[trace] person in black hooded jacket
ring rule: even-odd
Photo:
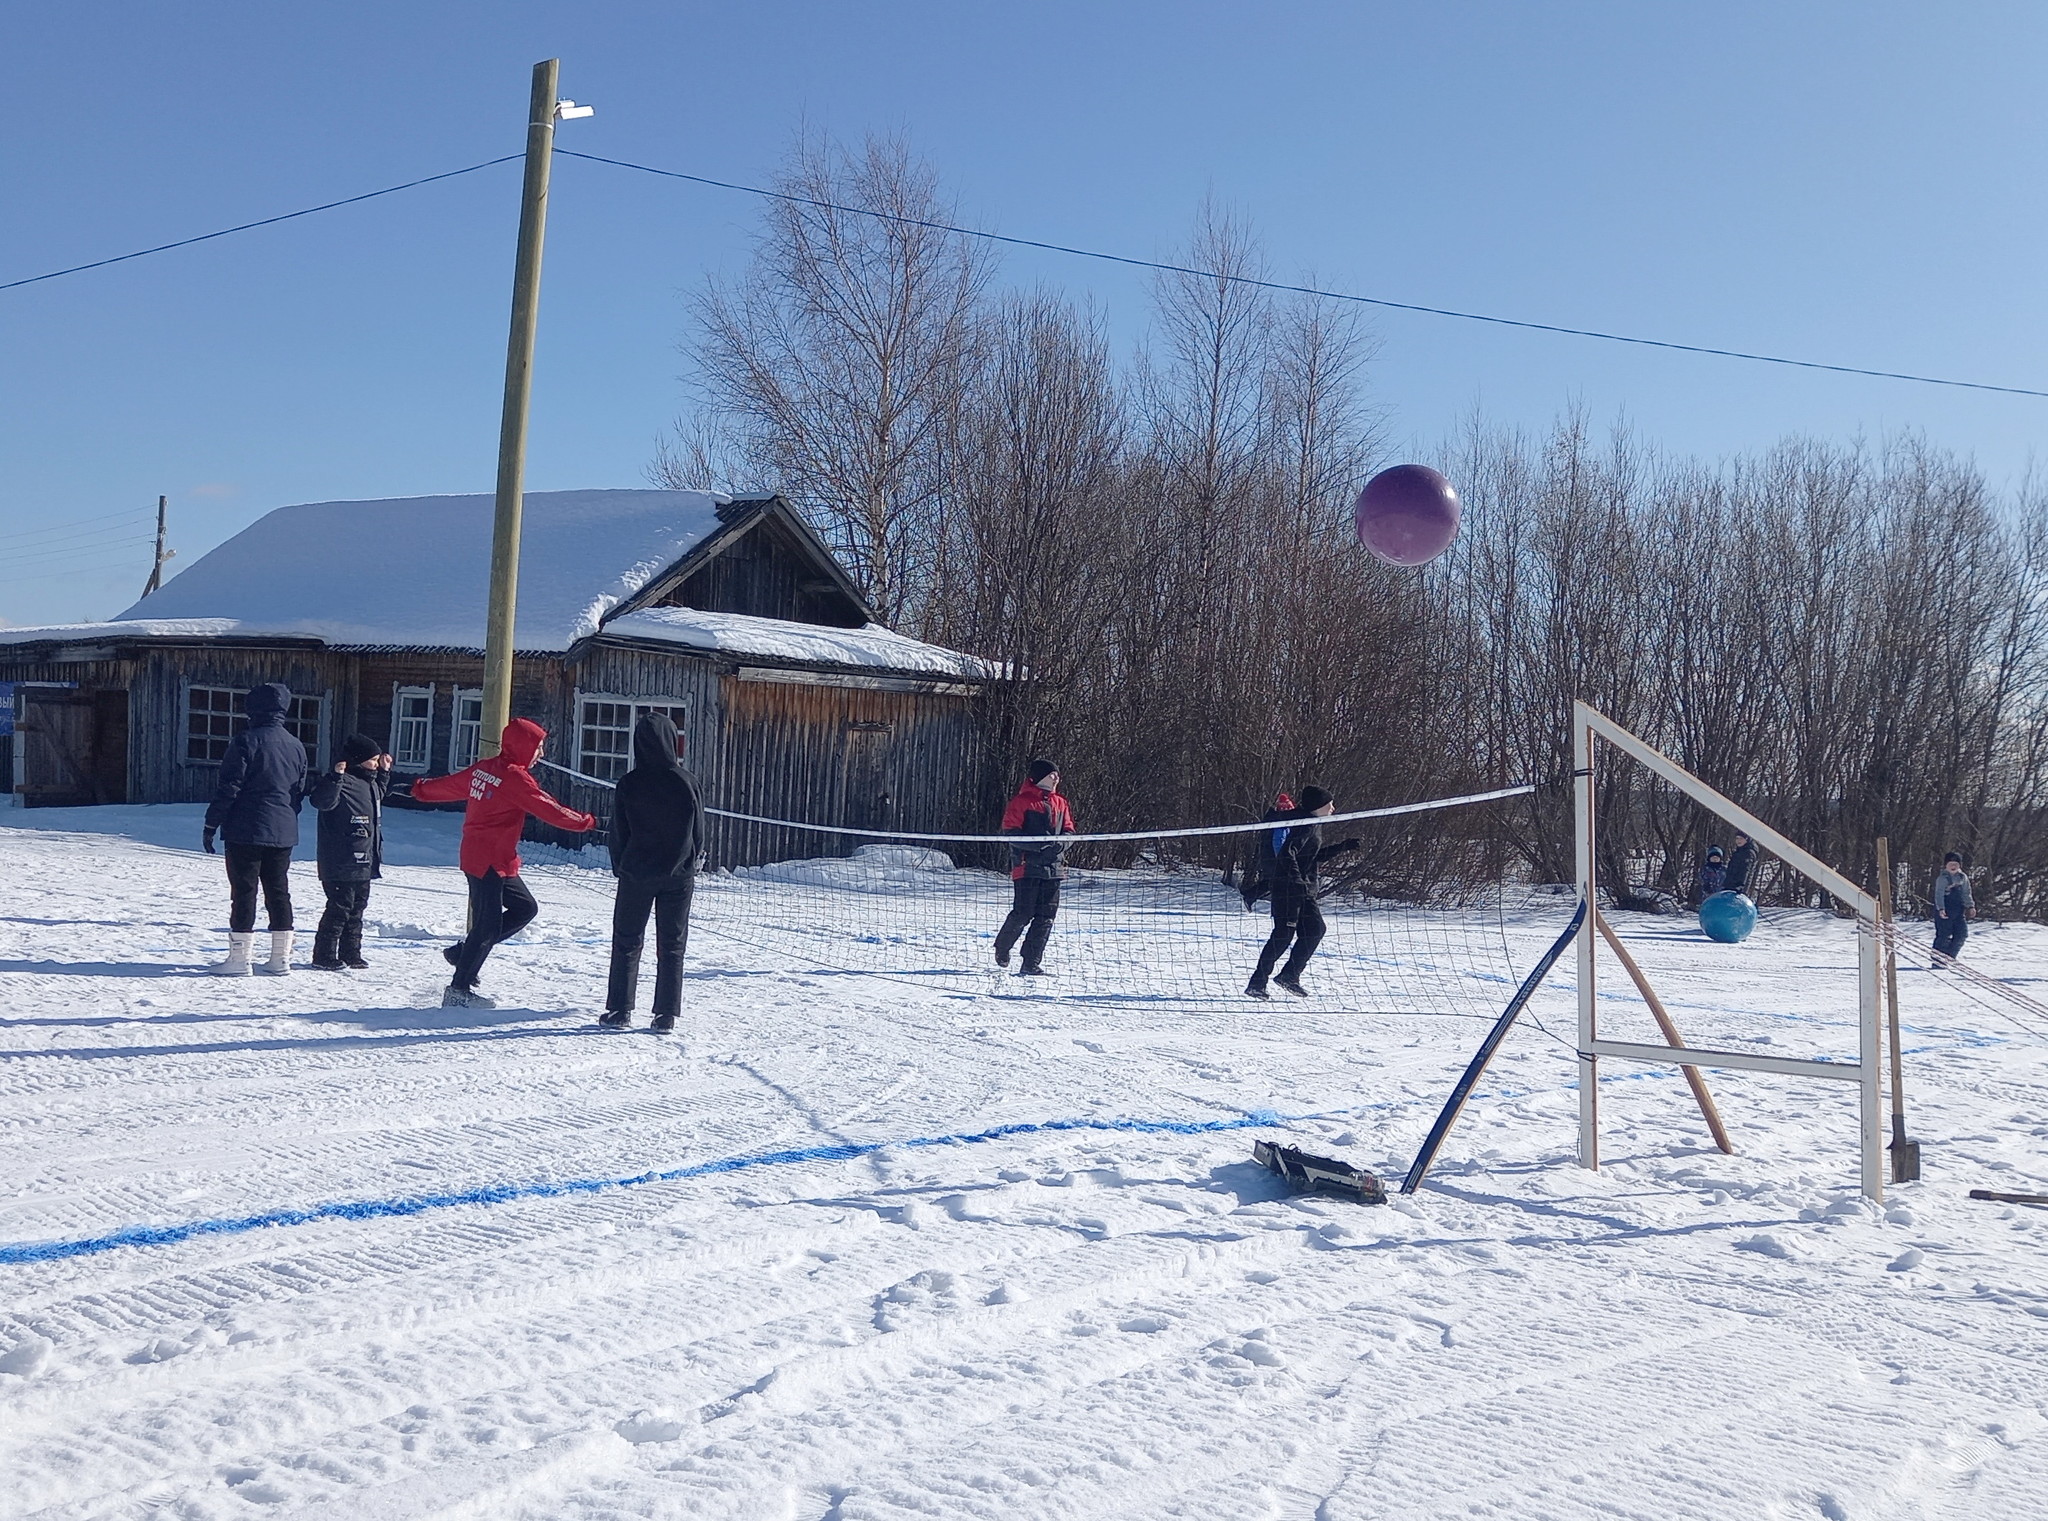
[[[342,758],[314,783],[307,798],[317,812],[317,871],[328,902],[316,932],[311,966],[321,970],[364,969],[362,942],[363,923],[372,881],[381,876],[381,804],[389,781],[391,759],[372,738],[353,733],[343,741]]]
[[[1280,815],[1291,821],[1287,828],[1271,831],[1266,874],[1269,883],[1273,927],[1246,990],[1247,996],[1266,999],[1269,978],[1297,997],[1309,996],[1298,979],[1327,931],[1316,897],[1320,862],[1342,852],[1356,849],[1360,842],[1355,837],[1324,847],[1318,820],[1334,811],[1332,794],[1317,785],[1302,789],[1299,806]],[[1289,954],[1285,967],[1274,977],[1274,968],[1283,953]]]
[[[674,1031],[680,1004],[680,984],[696,870],[704,842],[704,813],[695,778],[681,765],[682,738],[667,715],[647,714],[638,719],[633,736],[634,765],[617,783],[610,834],[611,866],[618,880],[606,1012],[599,1023],[618,1029],[630,1025],[649,910],[656,923],[656,972],[651,1029],[660,1034]]]

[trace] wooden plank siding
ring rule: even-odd
[[[857,627],[866,621],[864,614],[826,578],[791,530],[772,516],[696,571],[653,604],[835,626]]]
[[[0,659],[0,682],[73,681],[84,691],[125,691],[128,695],[128,798],[141,803],[209,801],[214,790],[218,766],[185,761],[186,693],[191,686],[216,686],[244,690],[264,682],[283,681],[297,694],[327,697],[326,724],[331,745],[354,723],[354,658],[321,650],[218,644],[128,646],[82,658],[63,658],[65,650],[41,659]]]
[[[931,832],[969,832],[976,751],[974,702],[966,697],[746,680],[736,674],[722,678],[724,721],[708,800],[735,812],[858,828]],[[726,820],[714,820],[710,834],[717,864],[740,864],[796,857],[846,855],[863,842],[858,838]]]

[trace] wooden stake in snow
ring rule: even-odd
[[[1891,1067],[1891,1136],[1892,1182],[1918,1181],[1920,1174],[1920,1145],[1906,1137],[1899,996],[1892,918],[1894,891],[1888,837],[1880,837],[1876,843],[1878,878],[1876,920],[1883,955],[1889,1013],[1889,1051]]]
[[[1596,925],[1650,1009],[1668,1045],[1682,1050],[1685,1044],[1677,1028],[1643,972],[1603,915],[1595,911]],[[1734,1150],[1702,1074],[1696,1066],[1686,1065],[1682,1071],[1718,1148],[1725,1154],[1733,1154]]]

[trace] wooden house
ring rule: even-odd
[[[976,781],[975,702],[996,671],[987,662],[883,629],[842,565],[780,497],[623,490],[529,494],[525,501],[513,711],[549,729],[545,758],[584,776],[612,780],[628,766],[633,722],[646,711],[667,711],[688,737],[687,757],[713,806],[763,817],[877,829],[948,830],[968,825]],[[493,500],[485,495],[288,506],[269,513],[116,618],[103,623],[0,630],[0,699],[13,696],[13,786],[25,806],[205,801],[249,686],[282,680],[296,698],[287,722],[321,765],[357,730],[384,742],[402,775],[457,770],[477,756]],[[715,820],[713,865],[846,853],[847,837]],[[609,789],[540,767],[541,780],[572,806],[607,815]]]

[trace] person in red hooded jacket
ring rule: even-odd
[[[1065,846],[1055,838],[1076,831],[1068,801],[1059,791],[1060,779],[1055,763],[1042,758],[1031,761],[1026,778],[1007,805],[1000,825],[1002,834],[1053,840],[1046,843],[1012,845],[1013,905],[997,935],[994,948],[997,965],[1006,968],[1019,935],[1023,936],[1021,976],[1044,976],[1043,957],[1059,906]]]
[[[504,727],[499,753],[449,776],[415,780],[410,796],[422,802],[466,802],[459,858],[468,883],[471,928],[463,941],[443,953],[454,966],[454,976],[441,1001],[444,1007],[495,1007],[493,1001],[475,991],[475,983],[490,949],[526,926],[539,913],[536,900],[520,878],[519,840],[528,815],[571,832],[585,832],[595,825],[593,816],[562,806],[538,784],[529,770],[548,736],[540,725],[522,717]]]

